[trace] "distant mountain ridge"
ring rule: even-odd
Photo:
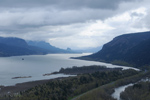
[[[140,33],[136,33],[121,35],[119,36],[114,38],[113,40],[108,43],[106,43],[100,51],[94,54],[88,56],[80,57],[80,59],[82,59],[93,60],[106,62],[118,64],[121,63],[127,63],[133,66],[138,67],[144,66],[146,65],[150,65],[150,32],[138,32]]]
[[[35,45],[29,45],[24,39],[13,37],[0,37],[0,57],[16,56],[25,55],[35,55],[53,53],[76,53],[70,50],[69,51],[67,50],[60,49],[50,45],[49,43],[43,42],[39,42]],[[34,43],[36,43],[35,41]]]
[[[13,37],[0,37],[0,43],[13,46],[22,47],[28,47],[28,45],[25,40],[19,38]]]
[[[44,41],[27,41],[28,45],[37,47],[42,48],[48,50],[49,53],[78,53],[74,51],[72,51],[72,50],[67,48],[66,50],[58,48],[54,46],[53,46],[50,44]]]
[[[5,56],[9,56],[24,55],[36,54],[39,53],[29,48],[28,44],[25,42],[25,40],[18,38],[10,37],[8,38],[0,37],[0,56],[4,57]]]

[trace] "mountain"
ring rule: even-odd
[[[25,40],[19,38],[9,37],[8,38],[0,37],[0,55],[1,57],[8,56],[12,56],[25,55],[40,54],[45,54],[45,52],[37,48],[28,46],[28,45],[25,41]]]
[[[34,41],[25,41],[24,39],[13,37],[0,37],[0,57],[11,56],[27,55],[31,55],[35,54],[34,55],[53,53],[78,53],[74,51],[73,51],[69,48],[65,50],[64,49],[60,49],[51,45],[50,44],[43,41],[38,41],[40,42]]]
[[[4,38],[5,37],[0,37],[0,43],[12,46],[23,47],[28,47],[28,45],[25,40],[18,38],[14,37],[10,37]]]
[[[135,33],[122,35],[114,38],[113,40],[108,43],[106,43],[100,51],[94,54],[88,56],[80,57],[80,59],[94,60],[99,61],[107,62],[117,64],[127,65],[131,65],[137,67],[145,66],[146,65],[150,65],[150,32],[138,32],[140,33]]]
[[[53,46],[50,44],[44,41],[27,41],[28,45],[37,47],[42,48],[48,51],[48,53],[78,53],[74,51],[73,51],[69,48],[66,49],[66,50],[58,48],[54,46]]]

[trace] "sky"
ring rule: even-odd
[[[92,47],[92,48],[100,46],[110,41],[115,37],[119,35],[138,32],[146,31],[150,31],[150,0],[0,0],[0,36],[7,37],[17,37],[22,38],[26,40],[43,41],[49,42],[52,45],[61,48],[65,49],[68,47],[72,49],[84,49]]]

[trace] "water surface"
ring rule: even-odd
[[[120,96],[121,92],[122,92],[128,87],[134,85],[132,83],[127,85],[121,86],[115,89],[115,91],[112,95],[112,97],[118,100],[121,100]]]
[[[50,73],[55,71],[59,71],[59,69],[63,67],[64,68],[75,66],[79,66],[78,67],[86,65],[104,65],[108,67],[114,68],[115,67],[122,67],[125,69],[127,69],[131,67],[126,67],[109,64],[99,62],[91,61],[87,61],[75,59],[70,59],[70,57],[77,57],[82,56],[87,54],[49,54],[47,55],[38,55],[22,56],[4,57],[0,57],[0,85],[4,85],[6,86],[11,85],[15,85],[16,83],[20,83],[30,81],[45,79],[50,79],[58,77],[67,77],[67,75],[58,74],[58,75],[43,76],[43,74]],[[18,77],[21,76],[33,76],[30,78],[26,78],[12,79],[12,77]],[[23,59],[25,60],[22,60]]]

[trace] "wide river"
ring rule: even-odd
[[[22,56],[4,57],[0,57],[0,85],[8,86],[9,85],[15,85],[16,83],[20,83],[25,82],[38,80],[49,79],[60,77],[67,77],[67,75],[58,74],[58,75],[43,76],[43,74],[50,73],[55,71],[59,71],[59,69],[63,67],[64,68],[75,66],[79,66],[78,67],[85,65],[104,65],[108,67],[114,68],[115,67],[121,67],[123,66],[120,66],[109,64],[99,62],[91,61],[87,61],[74,59],[70,59],[70,57],[77,57],[86,55],[88,54],[50,54],[46,55],[38,55]],[[12,77],[18,77],[21,76],[33,76],[30,78],[24,78],[12,79]],[[129,67],[123,67],[125,69],[131,68]],[[25,60],[22,60],[23,59]]]

